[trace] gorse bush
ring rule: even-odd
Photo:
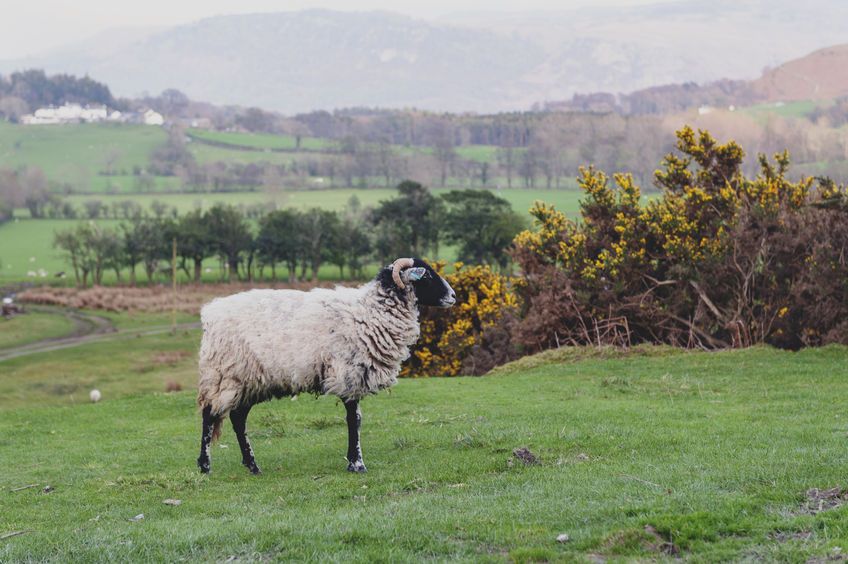
[[[506,316],[512,315],[518,308],[518,299],[508,278],[495,272],[488,266],[466,266],[461,263],[455,263],[455,271],[447,276],[443,272],[445,262],[437,262],[432,265],[451,285],[457,295],[457,305],[447,309],[426,308],[421,311],[421,335],[409,361],[403,367],[401,376],[481,374],[511,358],[507,350],[492,351],[487,345],[484,333],[498,327]]]
[[[760,154],[758,175],[750,180],[741,173],[744,151],[734,142],[719,144],[706,131],[695,132],[687,127],[677,133],[679,154],[668,154],[654,177],[662,195],[645,203],[630,174],[614,174],[612,186],[607,175],[590,167],[582,169],[579,184],[587,196],[581,204],[581,222],[573,222],[552,207],[537,203],[531,211],[535,225],[515,238],[513,256],[524,272],[522,319],[512,328],[514,342],[532,351],[568,344],[660,342],[681,346],[720,347],[767,343],[790,348],[848,340],[848,193],[828,180],[805,178],[793,183],[788,177],[789,154],[776,154],[773,163]]]

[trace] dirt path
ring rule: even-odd
[[[166,333],[172,330],[171,326],[155,326],[142,329],[135,329],[117,330],[110,319],[82,311],[46,306],[28,306],[29,310],[34,312],[49,313],[66,316],[74,325],[73,331],[68,335],[56,338],[45,339],[8,349],[0,349],[0,362],[28,355],[74,347],[90,343],[131,337],[153,335]],[[200,327],[199,322],[178,324],[176,330],[186,330]]]

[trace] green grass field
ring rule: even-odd
[[[52,180],[59,181],[66,179],[72,182],[84,178],[92,179],[102,170],[106,169],[107,159],[113,158],[112,168],[117,171],[124,170],[130,174],[133,166],[146,167],[151,150],[166,140],[166,133],[162,128],[148,126],[119,124],[88,124],[53,126],[23,126],[0,122],[0,167],[15,168],[22,165],[32,165],[40,167]]]
[[[298,149],[295,136],[254,133],[228,132],[213,131],[201,129],[189,129],[188,135],[200,141],[207,141],[254,149],[264,149],[294,151]],[[326,149],[331,145],[331,141],[319,138],[305,137],[301,139],[300,149],[308,151],[314,151]]]
[[[0,282],[9,282],[23,280],[46,282],[54,280],[54,275],[62,270],[72,276],[70,265],[65,263],[52,245],[55,231],[76,226],[80,222],[76,220],[22,220],[10,221],[0,226]],[[111,220],[97,221],[101,226],[114,227],[120,222]],[[43,269],[47,276],[41,277],[39,271]]]
[[[192,391],[162,394],[166,380],[192,385],[198,334],[196,330],[176,336],[135,337],[0,362],[0,539],[0,561],[221,561],[225,560],[372,561],[649,561],[679,558],[695,561],[803,561],[836,555],[848,542],[848,507],[817,512],[818,504],[804,500],[807,489],[845,486],[848,422],[838,398],[848,393],[848,349],[837,347],[791,353],[762,348],[718,353],[685,353],[652,348],[629,354],[556,351],[482,378],[402,380],[392,391],[364,400],[362,438],[368,474],[346,473],[344,410],[333,398],[300,397],[258,405],[247,424],[263,475],[254,478],[241,465],[237,445],[228,425],[213,452],[213,473],[205,478],[194,469],[200,424]],[[527,467],[511,454],[515,448],[528,447],[541,462]],[[90,405],[86,395],[93,386],[103,391],[103,402]],[[180,499],[180,506],[163,505],[164,499]],[[557,543],[559,534],[568,534],[569,542]]]
[[[801,101],[794,101],[777,104],[773,103],[759,104],[743,108],[741,109],[760,121],[764,121],[769,115],[776,115],[781,117],[796,118],[801,118],[811,113],[816,107],[821,105],[823,101],[809,100],[803,100]]]
[[[56,338],[67,335],[73,331],[73,323],[68,319],[62,316],[38,312],[34,312],[13,317],[9,319],[0,318],[0,349],[10,349],[36,340]]]

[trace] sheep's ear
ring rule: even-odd
[[[409,281],[416,281],[420,280],[426,276],[427,272],[426,268],[421,267],[415,267],[407,270]]]

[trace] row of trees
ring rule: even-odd
[[[7,76],[0,76],[0,116],[14,122],[21,116],[37,108],[50,105],[60,105],[64,103],[95,104],[102,104],[113,108],[119,105],[106,85],[98,82],[86,76],[81,78],[66,74],[47,76],[43,70],[31,70],[14,72]]]
[[[83,222],[73,228],[56,232],[53,245],[62,252],[74,273],[78,285],[101,284],[105,272],[113,271],[119,283],[126,271],[130,285],[136,284],[138,267],[142,267],[149,283],[153,282],[165,262],[170,266],[163,271],[170,272],[176,242],[176,267],[197,283],[201,280],[205,261],[217,259],[227,280],[278,278],[278,267],[285,268],[288,280],[315,280],[323,264],[338,266],[340,277],[362,278],[365,266],[375,261],[386,263],[402,255],[439,255],[441,244],[455,245],[460,260],[506,267],[508,263],[507,246],[524,225],[521,217],[512,210],[508,202],[488,191],[451,191],[437,198],[422,184],[407,181],[398,185],[398,197],[384,201],[374,208],[364,208],[354,196],[340,212],[315,208],[305,211],[286,209],[268,211],[253,222],[237,207],[217,205],[205,211],[196,210],[181,216],[174,214],[138,214],[114,229],[101,227],[93,222]]]

